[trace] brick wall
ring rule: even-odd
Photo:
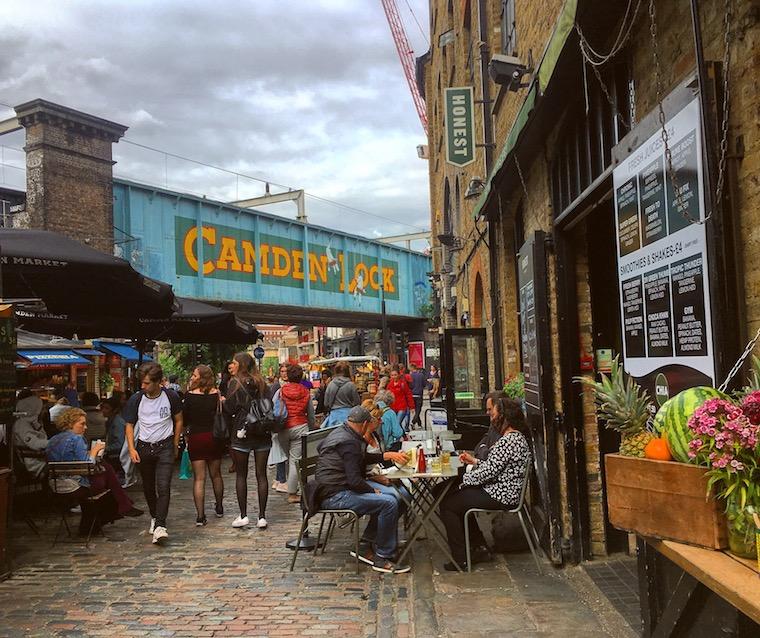
[[[26,132],[27,196],[27,209],[30,227],[55,231],[75,239],[107,253],[113,253],[112,178],[112,144],[120,138],[126,127],[41,100],[36,100],[16,108],[18,117]]]

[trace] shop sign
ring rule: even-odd
[[[348,292],[353,295],[379,298],[381,289],[385,299],[399,300],[398,262],[352,252],[346,252],[309,242],[309,252],[305,254],[303,242],[296,239],[260,233],[257,240],[254,232],[228,226],[206,223],[199,228],[196,220],[179,216],[175,218],[176,244],[176,269],[178,275],[197,276],[201,270],[204,277],[253,283],[258,275],[260,283],[303,289],[307,271],[311,290],[343,293],[348,282]],[[343,274],[348,269],[348,278]]]
[[[473,91],[472,87],[460,87],[456,88],[448,88],[444,90],[445,114],[446,162],[461,167],[472,163],[475,158],[475,152]]]
[[[666,122],[675,180],[668,174],[660,129],[631,152],[614,170],[613,177],[616,215],[618,270],[625,370],[651,391],[664,386],[655,382],[655,377],[663,375],[671,390],[701,385],[712,385],[715,378],[705,224],[689,223],[684,211],[693,220],[704,219],[704,179],[702,161],[699,100],[696,98]]]
[[[425,368],[424,341],[421,341],[408,342],[408,363],[416,365],[420,370]]]

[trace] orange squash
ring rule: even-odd
[[[645,458],[649,459],[665,461],[672,461],[673,459],[668,447],[667,442],[664,438],[653,438],[646,446],[644,450]]]

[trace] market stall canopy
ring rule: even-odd
[[[108,337],[141,340],[158,340],[182,343],[229,343],[233,344],[254,343],[260,338],[260,334],[253,325],[237,318],[234,312],[190,299],[176,298],[178,310],[169,317],[161,318],[129,315],[118,317],[94,313],[88,316],[38,312],[21,307],[16,310],[17,323],[26,330],[69,337],[75,334],[80,338]]]
[[[93,345],[100,350],[99,354],[105,353],[117,356],[127,360],[128,362],[151,361],[153,358],[146,354],[142,354],[136,349],[128,344],[94,340]]]
[[[127,261],[98,251],[62,235],[48,231],[0,229],[0,298],[11,304],[15,300],[41,300],[49,313],[66,313],[85,316],[103,313],[113,316],[168,317],[176,310],[175,298],[170,285],[146,277],[135,270]]]
[[[32,350],[20,349],[16,352],[19,356],[28,361],[30,365],[69,365],[73,364],[82,365],[90,365],[92,362],[72,350],[59,349],[41,350]]]

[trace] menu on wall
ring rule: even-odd
[[[520,318],[522,358],[522,370],[524,377],[524,383],[526,403],[538,409],[541,403],[538,331],[538,320],[536,310],[535,269],[534,240],[529,240],[520,250],[518,254],[519,280]]]
[[[672,389],[703,383],[713,384],[715,376],[710,311],[705,225],[689,221],[704,219],[703,184],[699,100],[695,99],[666,122],[675,180],[669,174],[659,130],[617,165],[613,173],[616,217],[618,268],[625,369],[646,386],[652,386],[655,375],[664,375]]]

